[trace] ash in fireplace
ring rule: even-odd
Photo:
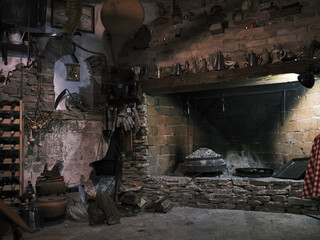
[[[232,152],[228,153],[224,159],[225,162],[227,166],[227,170],[219,177],[231,177],[236,172],[235,169],[238,168],[262,168],[266,167],[260,162],[257,162],[249,152],[241,151],[243,152]]]

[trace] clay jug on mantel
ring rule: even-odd
[[[286,55],[286,50],[281,48],[282,47],[278,46],[280,47],[274,46],[274,48],[271,53],[272,64],[273,63],[283,62],[282,61],[282,60]]]
[[[102,7],[101,12],[101,20],[104,27],[109,32],[114,36],[119,36],[124,37],[132,35],[137,32],[142,25],[144,18],[144,10],[142,5],[139,0],[107,0]]]

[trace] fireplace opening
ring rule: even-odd
[[[268,175],[279,170],[293,158],[305,157],[311,147],[312,140],[293,139],[292,135],[299,134],[299,126],[301,119],[296,116],[301,108],[300,103],[306,90],[297,82],[269,85],[262,85],[251,87],[242,87],[230,89],[220,89],[214,91],[154,96],[148,96],[148,139],[151,146],[149,147],[151,170],[151,175],[176,175],[181,176],[190,174],[185,164],[186,156],[201,148],[211,149],[221,156],[226,165],[225,169],[217,171],[191,171],[191,174],[196,173],[215,176],[231,176],[235,174],[237,169],[250,168],[268,172]],[[312,134],[312,129],[306,130]]]

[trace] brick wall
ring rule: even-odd
[[[157,173],[162,173],[166,174],[171,173],[177,170],[179,164],[185,155],[189,153],[192,146],[192,129],[188,122],[188,118],[184,114],[182,106],[182,100],[177,97],[162,96],[160,97],[148,97],[148,127],[151,131],[149,132],[150,140],[149,144],[154,145],[150,148],[153,155],[156,159],[155,166],[153,166]]]
[[[320,3],[312,0],[298,1],[302,6],[301,13],[287,14],[283,16],[276,16],[272,14],[273,10],[260,11],[258,2],[254,2],[253,7],[249,10],[244,12],[244,20],[240,21],[233,21],[232,16],[234,10],[240,2],[234,0],[230,1],[219,2],[227,16],[225,19],[229,24],[224,33],[212,35],[205,15],[191,22],[188,18],[188,13],[192,12],[196,14],[206,12],[209,16],[211,13],[211,7],[217,3],[209,1],[206,6],[189,9],[186,7],[197,5],[191,1],[184,1],[180,5],[182,11],[182,15],[187,17],[181,19],[181,23],[177,24],[171,24],[170,14],[165,16],[169,20],[162,23],[157,19],[149,24],[148,27],[152,33],[150,47],[146,49],[134,49],[133,44],[124,44],[123,48],[121,52],[126,52],[125,56],[120,56],[119,63],[127,66],[140,65],[146,65],[154,59],[157,66],[164,67],[174,65],[177,63],[184,64],[187,59],[189,61],[194,60],[200,61],[202,57],[207,58],[211,55],[215,56],[218,51],[222,51],[225,57],[238,62],[241,68],[244,66],[244,54],[253,51],[257,53],[261,53],[265,47],[270,52],[274,47],[274,45],[280,45],[286,49],[290,49],[293,53],[298,54],[302,51],[302,46],[310,44],[312,40],[319,39],[320,31],[318,24],[320,18],[319,13]],[[291,3],[282,1],[278,7]],[[251,22],[257,23],[257,27],[251,28]]]

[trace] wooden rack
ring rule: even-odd
[[[23,121],[24,104],[20,101],[12,101],[0,106],[0,197],[8,204],[14,204],[17,197],[23,193],[24,179],[23,173],[24,131],[24,119]]]

